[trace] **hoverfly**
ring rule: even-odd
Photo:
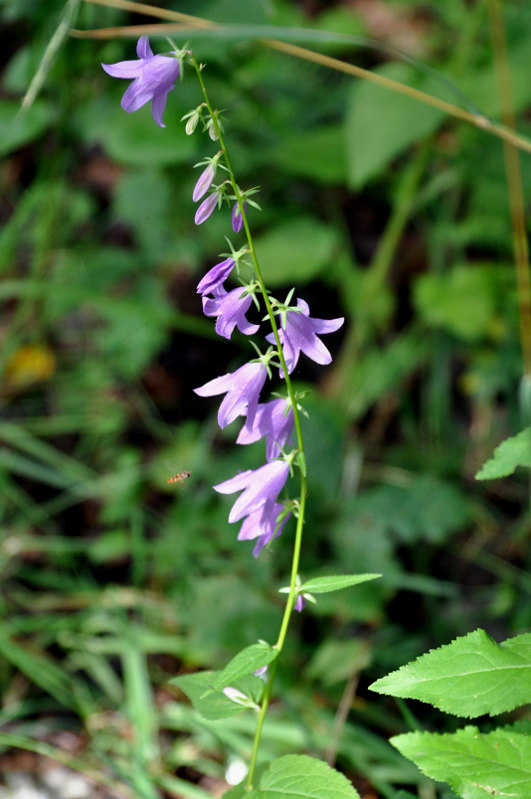
[[[182,483],[190,477],[191,473],[189,470],[185,470],[174,475],[167,480],[167,483],[170,484]]]

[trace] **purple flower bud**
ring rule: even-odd
[[[134,80],[122,96],[121,106],[128,113],[134,112],[151,100],[153,120],[161,127],[165,127],[162,118],[169,92],[173,89],[180,72],[179,60],[176,58],[153,54],[147,36],[141,36],[138,41],[136,50],[139,60],[124,61],[113,64],[102,64],[102,68],[113,77]]]
[[[213,192],[204,200],[198,208],[195,215],[195,224],[199,225],[206,221],[212,214],[218,202],[218,192]]]
[[[243,226],[243,218],[241,214],[238,202],[236,202],[233,207],[232,213],[231,217],[232,227],[235,233],[239,233]],[[246,203],[244,203],[244,211],[246,214],[247,207]]]
[[[215,175],[215,171],[213,165],[209,164],[201,174],[195,186],[193,193],[193,201],[196,202],[201,199],[210,187]],[[200,224],[197,221],[196,219],[196,224]]]
[[[285,485],[289,472],[289,466],[286,461],[274,460],[255,470],[247,470],[226,481],[214,486],[215,490],[226,495],[239,491],[243,492],[235,502],[229,516],[229,522],[237,522],[245,516],[249,516],[262,507],[264,511],[264,519],[273,519],[274,508],[278,495]]]
[[[298,362],[300,351],[304,352],[310,359],[319,364],[324,365],[328,364],[333,360],[329,351],[321,341],[316,334],[324,334],[336,331],[344,323],[344,318],[338,318],[330,320],[314,319],[309,316],[309,305],[303,300],[298,298],[297,303],[298,311],[287,311],[285,327],[279,329],[279,335],[289,375],[293,372]],[[265,338],[270,343],[275,344],[275,338],[273,332]]]
[[[202,300],[204,313],[208,316],[217,316],[216,333],[221,336],[230,339],[235,326],[245,335],[252,335],[258,331],[259,325],[249,323],[245,315],[251,305],[252,299],[251,294],[246,294],[244,288],[240,286],[228,292],[220,285],[213,290],[214,298],[203,296]]]
[[[220,287],[230,274],[234,268],[236,263],[234,259],[230,257],[217,264],[208,271],[198,284],[196,292],[202,295],[215,292]]]
[[[235,371],[214,379],[193,391],[200,396],[205,397],[226,393],[218,412],[218,423],[222,429],[241,415],[246,415],[252,420],[255,414],[258,403],[260,392],[266,380],[267,370],[261,362],[252,362],[244,365]]]
[[[306,601],[305,597],[301,594],[298,594],[298,595],[295,602],[294,609],[299,612],[303,612],[302,611],[306,605]]]

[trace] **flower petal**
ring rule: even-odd
[[[136,50],[139,59],[146,59],[154,56],[149,42],[149,39],[147,35],[144,35],[139,38],[137,43]]]
[[[136,111],[151,100],[152,94],[140,80],[141,79],[136,79],[126,90],[122,97],[121,104],[122,108],[128,113]]]
[[[124,61],[113,64],[106,64],[102,63],[101,65],[105,72],[111,76],[118,78],[131,79],[139,76],[143,68],[142,62],[137,60],[127,60],[129,61]]]
[[[162,116],[166,105],[168,94],[175,87],[171,86],[165,91],[159,91],[153,96],[152,105],[152,115],[154,120],[160,127],[164,128],[165,124],[163,123]]]

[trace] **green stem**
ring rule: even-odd
[[[216,114],[210,103],[200,68],[194,56],[191,54],[191,62],[197,74],[206,106],[216,133],[234,194],[237,200],[243,223],[249,251],[274,336],[277,350],[289,398],[293,410],[298,452],[304,465],[300,469],[301,485],[290,581],[290,589],[275,647],[278,651],[278,656],[270,668],[268,680],[260,708],[246,786],[247,792],[252,789],[263,725],[270,700],[279,657],[283,647],[295,601],[297,580],[301,550],[307,490],[303,441],[300,414],[294,389],[288,371],[281,344],[277,322],[265,284],[256,253],[252,236],[246,215],[242,195],[236,182],[223,136]]]

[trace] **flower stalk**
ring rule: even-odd
[[[293,412],[297,447],[303,468],[299,468],[300,478],[300,489],[297,519],[290,580],[290,589],[285,607],[278,637],[275,645],[280,655],[284,644],[297,595],[297,581],[302,543],[307,490],[307,483],[304,465],[304,446],[299,408],[284,356],[278,325],[258,260],[244,205],[244,200],[235,178],[218,117],[210,102],[200,66],[192,53],[190,60],[200,84],[205,104],[213,124],[237,204],[245,233],[249,254],[253,264],[260,290],[268,316],[282,369],[283,376]],[[263,725],[271,697],[278,659],[271,666],[259,713],[246,785],[248,792],[252,789]]]

